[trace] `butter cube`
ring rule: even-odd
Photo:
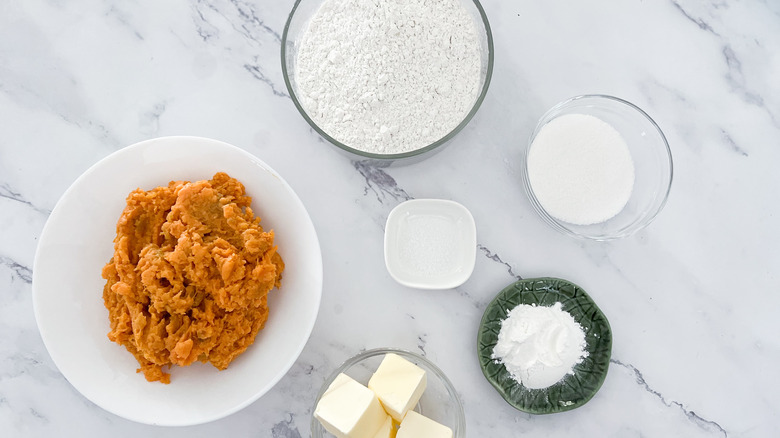
[[[375,434],[373,438],[396,438],[396,429],[392,418],[388,415],[386,420],[384,424],[380,427],[379,431]]]
[[[316,406],[314,415],[327,431],[339,438],[373,438],[377,432],[389,418],[383,409],[374,392],[343,373],[338,375],[327,389]]]
[[[424,370],[396,354],[388,353],[383,360],[369,381],[368,387],[375,392],[387,413],[397,422],[401,422],[407,412],[418,403],[427,385],[427,378]]]
[[[396,438],[453,438],[453,431],[448,427],[426,417],[414,411],[409,411],[404,418],[400,425]]]

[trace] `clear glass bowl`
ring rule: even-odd
[[[422,368],[427,374],[427,386],[420,401],[414,410],[452,429],[454,438],[465,438],[466,432],[465,415],[461,401],[453,385],[443,372],[434,364],[426,358],[414,353],[403,350],[388,348],[379,348],[363,352],[349,359],[334,371],[325,381],[317,396],[312,412],[313,413],[323,394],[328,387],[340,373],[344,373],[360,383],[366,385],[386,354],[394,353]],[[318,420],[312,414],[311,425],[311,438],[332,438],[331,434],[326,431]]]
[[[534,208],[545,221],[556,230],[575,237],[603,241],[627,237],[647,226],[655,218],[665,205],[671,187],[673,172],[672,155],[667,141],[662,131],[649,115],[632,103],[615,97],[603,95],[584,95],[571,98],[554,106],[542,116],[524,151],[522,170],[523,184]],[[632,192],[624,208],[615,216],[603,222],[589,225],[579,225],[566,222],[554,217],[547,212],[537,198],[528,176],[528,154],[532,144],[537,135],[544,126],[555,118],[569,114],[584,114],[594,116],[608,123],[620,133],[626,142],[634,164],[635,178]]]
[[[396,154],[379,154],[364,151],[350,147],[333,138],[312,120],[300,102],[296,81],[296,59],[299,40],[311,19],[326,0],[297,0],[290,13],[282,35],[281,50],[281,61],[284,80],[288,91],[295,106],[310,126],[326,140],[346,153],[351,158],[381,166],[387,166],[395,164],[409,164],[430,156],[442,149],[452,138],[466,126],[478,110],[486,95],[492,76],[494,57],[493,39],[487,16],[478,0],[460,0],[468,13],[472,16],[480,38],[482,68],[480,70],[481,89],[471,109],[460,123],[450,132],[435,142],[415,150]]]

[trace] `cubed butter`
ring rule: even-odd
[[[453,431],[448,427],[424,416],[414,411],[409,411],[404,418],[400,425],[396,438],[453,438]]]
[[[394,420],[401,422],[407,412],[418,403],[427,385],[426,371],[398,355],[391,353],[387,353],[381,363],[369,381],[368,387],[375,392],[387,413],[391,415]]]
[[[378,432],[375,434],[373,438],[396,438],[396,428],[393,422],[393,418],[388,415],[386,420],[380,428]]]
[[[343,373],[338,375],[327,389],[316,406],[314,415],[327,431],[339,438],[373,438],[377,432],[390,417],[386,414],[374,392]]]

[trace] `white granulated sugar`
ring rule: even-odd
[[[554,119],[542,127],[534,139],[529,151],[527,164],[529,181],[538,201],[551,216],[572,224],[585,225],[603,222],[617,215],[625,206],[631,195],[634,182],[634,164],[626,142],[618,131],[609,124],[594,116],[582,114],[567,114]]]
[[[460,251],[458,226],[449,218],[433,215],[411,216],[401,231],[399,238],[399,254],[405,269],[409,272],[416,275],[435,276],[451,275],[459,266],[459,261],[457,257]]]
[[[493,351],[493,358],[502,363],[513,378],[528,388],[533,389],[546,388],[558,382],[568,374],[573,374],[573,367],[587,356],[584,330],[567,311],[562,310],[561,302],[549,307],[522,304],[509,311],[507,318],[502,321],[497,343]]]
[[[301,104],[314,122],[333,138],[355,149],[379,154],[394,154],[418,149],[442,138],[456,127],[470,111],[479,93],[481,65],[480,41],[474,21],[459,0],[326,0],[311,20],[299,43],[296,61],[296,81]]]

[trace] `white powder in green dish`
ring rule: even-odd
[[[502,321],[497,343],[493,351],[492,357],[504,365],[512,378],[531,389],[539,389],[546,388],[558,382],[568,374],[573,374],[573,367],[587,356],[584,330],[567,311],[562,310],[562,306],[559,302],[550,307],[521,304],[509,311],[507,318]]]
[[[542,127],[530,146],[527,165],[529,182],[538,201],[551,216],[568,223],[579,225],[589,225],[603,222],[615,216],[625,207],[632,193],[635,175],[632,157],[625,140],[613,126],[594,116],[582,114],[567,114],[554,119]]]

